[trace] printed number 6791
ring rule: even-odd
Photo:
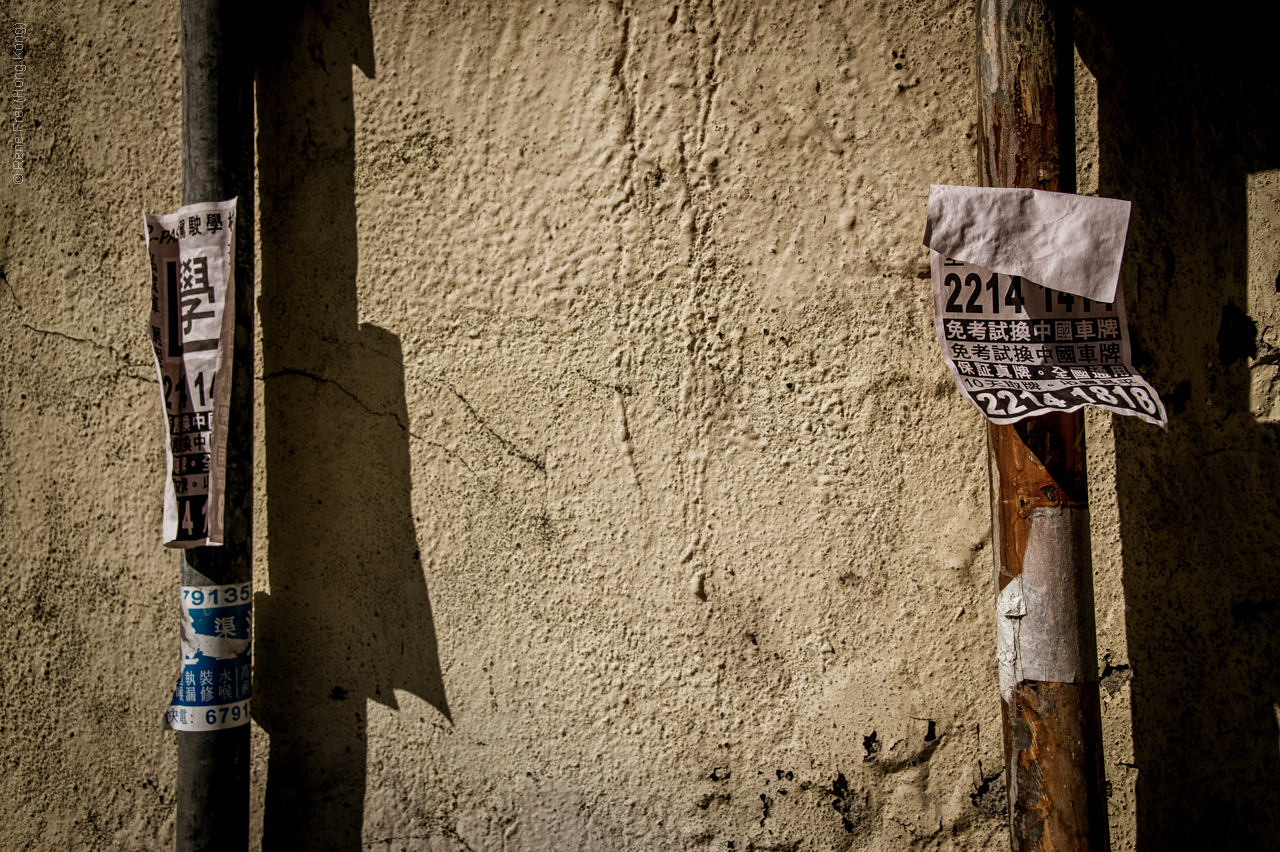
[[[248,715],[248,702],[244,702],[243,709],[240,704],[211,709],[206,712],[206,724],[210,725],[225,724],[229,721],[237,722]]]

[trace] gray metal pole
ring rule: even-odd
[[[241,585],[252,581],[253,315],[254,268],[253,249],[254,198],[253,151],[253,58],[241,3],[212,0],[182,0],[181,16],[183,204],[237,198],[235,330],[226,466],[225,545],[181,550],[181,585]],[[223,852],[248,848],[250,729],[247,725],[205,732],[178,732],[177,852]]]

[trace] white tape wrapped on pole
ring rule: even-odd
[[[1038,508],[1032,510],[1022,572],[1007,584],[997,599],[997,656],[1002,697],[1012,706],[1014,685],[1023,681],[1077,683],[1085,680],[1096,656],[1094,636],[1081,632],[1081,625],[1092,622],[1081,614],[1093,612],[1092,584],[1084,581],[1089,563],[1089,528],[1087,508]]]

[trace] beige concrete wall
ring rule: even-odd
[[[946,2],[325,4],[245,23],[244,38],[258,40],[258,294],[254,839],[266,850],[1004,849],[984,424],[954,390],[936,349],[921,236],[929,182],[975,184],[972,6]],[[158,725],[177,668],[176,559],[159,541],[163,449],[158,396],[145,333],[146,277],[138,211],[173,211],[180,203],[178,27],[174,3],[9,3],[7,17],[28,23],[31,175],[0,193],[2,646],[0,849],[153,849],[172,845],[176,745]],[[1222,848],[1262,848],[1280,813],[1275,645],[1278,586],[1274,366],[1252,338],[1280,346],[1275,329],[1277,158],[1266,78],[1204,69],[1186,49],[1200,33],[1161,30],[1144,40],[1102,9],[1079,13],[1080,187],[1136,202],[1124,286],[1145,369],[1172,408],[1170,430],[1089,416],[1098,620],[1114,848],[1158,849],[1213,828]]]

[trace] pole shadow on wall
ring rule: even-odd
[[[1141,366],[1165,398],[1172,426],[1163,434],[1129,418],[1116,418],[1117,487],[1123,554],[1134,751],[1138,849],[1272,849],[1280,826],[1280,493],[1280,458],[1273,424],[1258,422],[1249,411],[1250,362],[1258,329],[1247,315],[1248,230],[1246,184],[1250,173],[1280,166],[1280,107],[1273,70],[1261,61],[1271,54],[1253,33],[1273,32],[1260,21],[1233,16],[1230,30],[1199,15],[1180,18],[1163,10],[1125,17],[1115,4],[1096,4],[1077,12],[1078,51],[1098,81],[1099,194],[1135,202],[1123,278]]]
[[[287,3],[272,13],[258,65],[257,88],[262,288],[259,310],[263,340],[269,593],[256,600],[255,718],[270,736],[263,848],[360,852],[366,782],[366,699],[396,708],[395,688],[417,695],[449,718],[430,604],[412,519],[408,419],[399,338],[374,326],[358,324],[352,65],[374,76],[372,36],[367,3]]]

